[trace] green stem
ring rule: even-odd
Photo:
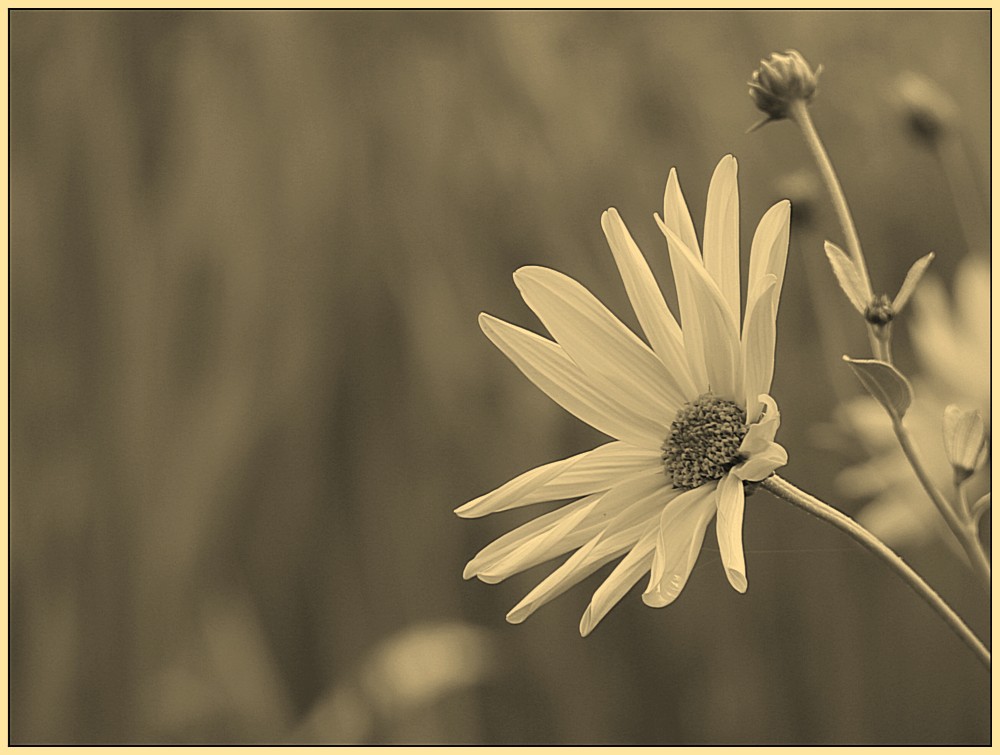
[[[830,196],[837,217],[846,241],[849,253],[862,280],[869,301],[875,299],[866,263],[857,231],[841,184],[829,156],[812,120],[806,102],[797,98],[788,104],[788,117],[798,125],[818,167],[823,181]],[[872,354],[876,358],[885,360],[884,350],[875,333],[874,326],[869,323],[867,329]]]
[[[777,475],[773,475],[761,482],[762,486],[778,497],[835,526],[882,560],[902,578],[946,623],[975,654],[987,669],[991,668],[991,656],[990,652],[953,609],[899,556],[874,535],[845,514],[793,485]]]
[[[987,590],[991,590],[991,566],[980,546],[977,535],[969,522],[963,522],[950,504],[936,487],[928,474],[910,434],[901,421],[893,419],[893,428],[902,450],[920,482],[962,547],[969,561]]]
[[[873,298],[872,288],[859,237],[841,185],[828,154],[811,118],[807,105],[802,99],[792,100],[788,107],[788,117],[798,125],[811,152],[819,168],[822,178],[831,198],[837,217],[843,231],[849,252],[863,280],[869,299]]]

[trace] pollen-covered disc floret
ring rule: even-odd
[[[690,489],[721,478],[734,466],[741,461],[739,448],[748,430],[745,420],[745,411],[731,401],[723,400],[710,393],[706,393],[681,408],[671,426],[671,432],[664,444],[662,457],[666,472],[671,478],[675,487]]]

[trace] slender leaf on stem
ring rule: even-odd
[[[856,310],[863,316],[869,302],[866,289],[862,277],[855,264],[841,248],[831,242],[826,241],[824,249],[840,286]]]
[[[927,269],[935,257],[934,252],[930,252],[916,261],[910,268],[897,294],[892,303],[892,308],[895,314],[899,314],[909,300]]]

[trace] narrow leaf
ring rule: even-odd
[[[872,359],[853,359],[845,355],[843,359],[848,363],[858,378],[871,395],[876,398],[894,420],[898,422],[903,418],[912,400],[912,389],[908,380],[892,365],[883,361]]]
[[[909,300],[920,280],[935,257],[934,253],[931,252],[916,261],[909,270],[892,304],[893,309],[895,314],[899,314]]]
[[[827,241],[824,246],[826,254],[841,287],[856,310],[863,316],[871,297],[868,293],[862,278],[853,262],[843,250],[831,242]]]

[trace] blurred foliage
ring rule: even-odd
[[[793,46],[826,68],[813,110],[852,203],[878,288],[894,292],[911,262],[932,248],[945,279],[966,250],[940,165],[904,132],[890,89],[904,69],[929,75],[957,101],[979,182],[988,185],[990,16],[985,12],[13,12],[10,17],[10,734],[12,742],[548,742],[575,743],[988,742],[989,680],[970,653],[891,573],[838,535],[762,493],[750,500],[745,531],[751,591],[743,598],[728,589],[710,539],[682,600],[665,611],[650,610],[631,594],[586,641],[576,631],[595,577],[517,628],[504,625],[503,615],[538,579],[534,571],[496,587],[461,582],[462,565],[484,542],[519,522],[516,512],[469,523],[451,509],[531,466],[588,448],[597,437],[535,391],[478,332],[479,310],[536,327],[508,277],[521,264],[546,264],[572,273],[634,325],[598,223],[603,208],[618,206],[664,282],[670,279],[653,219],[669,168],[677,165],[699,226],[711,168],[728,151],[740,158],[744,246],[757,219],[809,159],[788,122],[745,135],[756,116],[744,83],[761,56]],[[789,478],[834,501],[834,477],[848,459],[815,441],[814,427],[842,397],[859,393],[839,359],[867,347],[822,258],[821,241],[840,236],[820,194],[793,230],[773,392],[781,404]],[[919,553],[916,562],[981,634],[988,626],[987,609],[952,562]],[[905,370],[913,361],[903,338],[896,349]]]

